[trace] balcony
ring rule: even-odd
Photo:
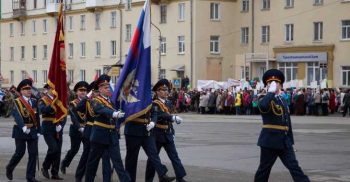
[[[102,9],[102,8],[104,5],[104,0],[86,0],[86,9],[89,11],[95,11],[101,9]]]
[[[59,10],[59,5],[61,4],[54,2],[48,2],[46,6],[46,14],[48,14],[50,16],[54,16],[58,14]]]
[[[12,18],[17,19],[15,20],[20,20],[20,21],[24,19],[25,19],[26,15],[26,0],[13,0],[12,2],[13,14]]]

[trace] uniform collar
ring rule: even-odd
[[[23,95],[22,96],[26,102],[29,102],[30,98],[27,97]]]
[[[163,103],[165,103],[165,99],[162,99],[158,97],[159,100]]]

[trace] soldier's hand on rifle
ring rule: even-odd
[[[84,127],[81,127],[77,130],[79,130],[79,132],[83,133],[84,131]]]
[[[273,93],[275,93],[277,89],[277,85],[275,81],[272,81],[269,86],[268,91],[268,92]]]
[[[56,128],[56,132],[60,132],[62,130],[62,126],[61,125],[57,125]]]
[[[28,126],[24,126],[23,128],[22,126],[22,131],[27,134],[31,133],[30,132],[30,129],[28,128],[26,127]]]
[[[113,118],[120,119],[118,118],[123,118],[125,115],[125,113],[121,111],[115,111],[117,112],[113,112]]]
[[[147,132],[148,131],[149,131],[155,127],[155,123],[151,121],[150,123],[146,125]]]
[[[172,121],[178,123],[176,124],[180,124],[183,120],[182,118],[176,115],[175,114],[172,118]]]

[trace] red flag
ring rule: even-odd
[[[55,119],[54,123],[60,122],[67,114],[67,88],[66,73],[65,50],[64,36],[62,6],[63,7],[62,0],[60,0],[59,12],[58,17],[56,33],[55,38],[49,71],[48,78],[48,82],[49,86],[53,89],[54,98],[53,103],[53,107],[55,107],[56,113]]]

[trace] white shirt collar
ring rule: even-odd
[[[22,96],[26,102],[27,102],[31,99],[23,95]]]
[[[165,99],[162,99],[158,97],[159,100],[163,103],[165,103]]]
[[[104,99],[109,100],[109,98],[104,96],[101,94],[100,94]]]

